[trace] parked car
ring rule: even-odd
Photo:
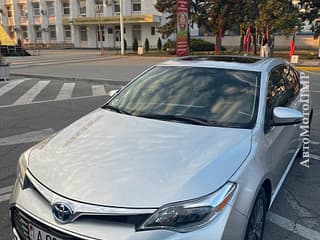
[[[10,203],[10,213],[13,231],[16,239],[24,240],[49,239],[53,240],[86,239],[121,240],[181,240],[236,239],[257,240],[262,239],[266,213],[272,204],[301,146],[299,127],[303,117],[301,111],[299,74],[286,60],[233,56],[203,56],[173,59],[152,67],[118,91],[101,107],[23,153],[18,163],[18,175]]]

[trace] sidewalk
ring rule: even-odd
[[[305,71],[320,71],[320,59],[314,59],[310,60],[300,60],[298,64],[296,66],[298,70]]]

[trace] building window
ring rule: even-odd
[[[120,5],[118,0],[116,0],[114,1],[113,10],[115,14],[119,14],[120,12]]]
[[[100,37],[99,27],[98,25],[96,29],[98,42],[100,42],[102,37],[102,40],[104,43],[105,39],[105,35],[104,26],[100,26],[101,36],[101,39]]]
[[[9,17],[13,17],[13,11],[12,6],[7,6],[7,16]]]
[[[108,28],[108,34],[113,34],[113,28]]]
[[[132,0],[132,12],[141,12],[141,0]]]
[[[86,1],[84,0],[80,0],[79,3],[79,11],[81,16],[86,16]]]
[[[21,26],[21,30],[23,39],[28,39],[28,35],[27,26]]]
[[[48,16],[54,16],[55,15],[55,11],[54,2],[47,2],[47,12]]]
[[[56,26],[55,25],[51,25],[48,27],[49,35],[49,39],[52,40],[56,40]]]
[[[69,25],[65,25],[64,28],[64,37],[66,40],[70,40],[71,38],[71,26]]]
[[[41,39],[42,37],[42,31],[40,26],[39,25],[35,25],[34,28],[35,35],[36,39]]]
[[[97,15],[103,14],[103,1],[101,0],[95,0],[95,4],[96,14]]]
[[[63,2],[62,4],[63,8],[63,15],[70,15],[70,4],[68,0],[67,2]]]
[[[132,28],[132,38],[134,39],[138,39],[136,40],[141,41],[141,25],[133,25]]]
[[[40,16],[40,6],[39,2],[33,2],[32,4],[33,12],[33,16]]]
[[[87,26],[80,26],[80,40],[83,41],[87,41],[88,40],[87,33]]]
[[[155,31],[156,33],[155,28],[153,25],[151,28],[151,35],[155,35]]]
[[[27,15],[26,4],[20,4],[19,8],[20,6],[20,16],[22,17],[26,17]]]

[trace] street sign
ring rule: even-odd
[[[188,55],[188,0],[177,0],[177,34],[176,49],[176,53],[179,57],[180,56]]]

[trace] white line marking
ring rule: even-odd
[[[2,87],[0,89],[0,96],[4,95],[6,93],[11,90],[24,81],[25,80],[14,80],[16,81],[12,81],[8,83]]]
[[[1,195],[0,196],[0,203],[6,201],[10,200],[11,194],[12,193],[7,193],[9,194]]]
[[[15,102],[14,105],[19,105],[24,104],[31,103],[36,96],[48,85],[50,81],[39,81],[30,89]]]
[[[309,157],[316,160],[320,160],[320,156],[312,154],[310,154]]]
[[[93,84],[92,89],[93,96],[100,96],[107,95],[105,89],[104,85],[94,85]]]
[[[320,238],[320,233],[311,229],[305,227],[299,224],[296,224],[292,221],[277,214],[270,212],[269,211],[267,218],[269,221],[281,227],[282,228],[294,233],[306,239],[311,240],[319,240]]]
[[[17,107],[17,106],[30,105],[37,104],[48,103],[62,101],[76,100],[83,99],[92,98],[96,98],[100,96],[82,96],[80,97],[74,97],[69,99],[59,100],[48,100],[40,101],[36,101],[29,103],[18,105],[12,105],[14,104],[8,105],[3,105],[1,106],[0,104],[0,109],[2,108]]]
[[[0,195],[4,194],[9,193],[12,191],[13,186],[8,186],[6,187],[0,188]]]
[[[72,97],[72,95],[75,85],[75,83],[64,83],[56,98],[56,100],[61,100],[68,99]]]
[[[0,146],[4,146],[11,145],[26,143],[38,142],[42,140],[51,135],[54,131],[53,129],[49,128],[50,129],[46,129],[35,131],[29,132],[17,135],[1,138],[0,139]]]

